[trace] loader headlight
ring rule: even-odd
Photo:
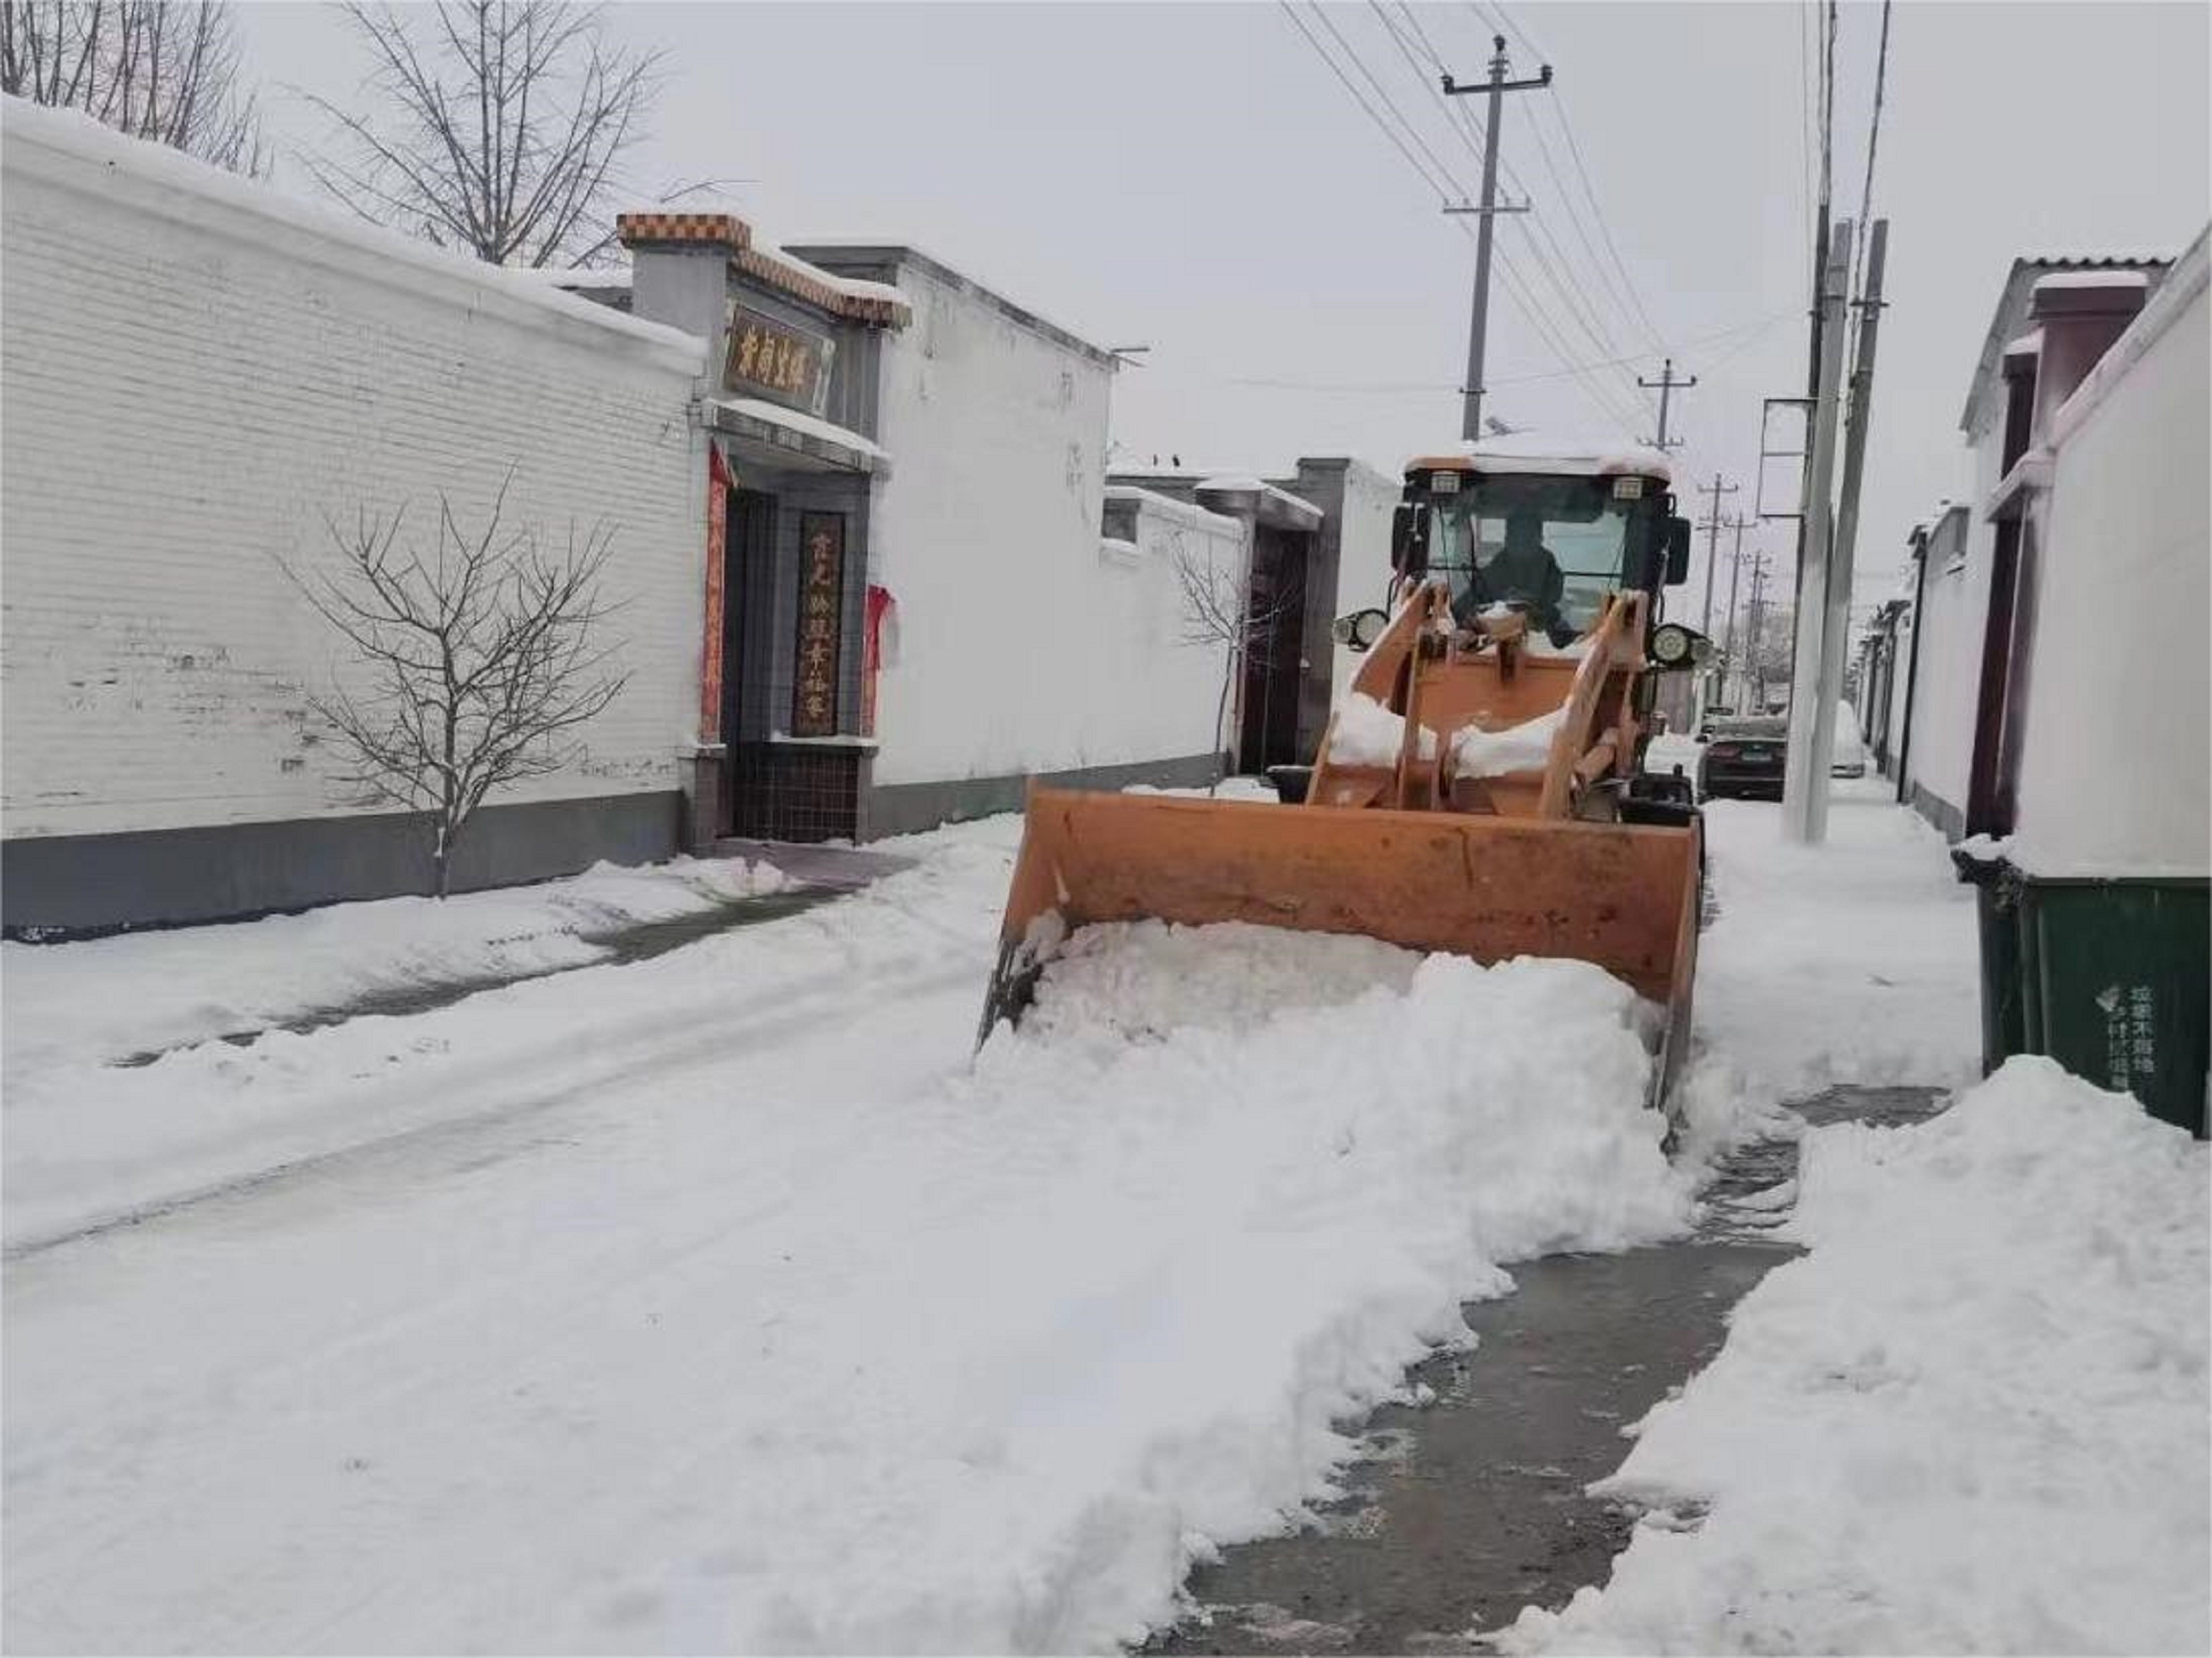
[[[1652,660],[1662,667],[1674,667],[1685,665],[1691,659],[1696,640],[1691,630],[1679,624],[1665,623],[1655,629],[1650,637],[1649,650]]]
[[[1379,640],[1389,623],[1388,614],[1380,609],[1368,608],[1336,619],[1331,632],[1336,642],[1348,647],[1357,652],[1365,652]]]

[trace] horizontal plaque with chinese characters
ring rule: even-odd
[[[799,737],[825,737],[836,734],[845,531],[844,514],[808,512],[800,515],[800,568],[798,635],[792,735]]]
[[[733,302],[730,306],[729,349],[724,375],[726,388],[733,392],[763,398],[819,416],[826,408],[835,342],[827,337],[813,334],[772,319]]]

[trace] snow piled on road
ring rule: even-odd
[[[1660,1121],[1640,1107],[1648,1068],[1630,993],[1581,963],[1523,962],[1487,970],[1460,959],[1411,957],[1370,942],[1231,926],[1192,932],[1148,923],[1091,934],[1046,969],[1034,1025],[994,1035],[962,1098],[974,1173],[961,1230],[992,1305],[974,1304],[962,1429],[988,1439],[990,1478],[913,1514],[898,1582],[844,1581],[811,1622],[781,1631],[809,1649],[1105,1650],[1172,1615],[1174,1586],[1213,1546],[1274,1531],[1352,1448],[1335,1425],[1401,1390],[1407,1363],[1464,1332],[1461,1303],[1510,1290],[1502,1263],[1566,1248],[1616,1248],[1679,1233],[1690,1215],[1681,1181],[1660,1154]],[[927,1618],[913,1598],[925,1582],[944,1616]],[[1000,1160],[1022,1175],[1013,1186],[985,1171]],[[1164,981],[1180,992],[1172,1016],[1158,992]]]
[[[1046,973],[1032,1018],[968,1055],[1006,887],[1012,826],[1002,822],[930,838],[924,864],[842,902],[640,963],[538,979],[420,1014],[185,1050],[134,1071],[73,1067],[8,1099],[7,1644],[18,1649],[1106,1651],[1169,1616],[1191,1560],[1282,1523],[1352,1448],[1335,1424],[1401,1388],[1406,1362],[1465,1332],[1460,1302],[1508,1290],[1504,1263],[1560,1248],[1614,1248],[1680,1232],[1692,1212],[1685,1178],[1662,1157],[1632,993],[1587,964],[1425,959],[1361,939],[1141,925],[1078,935]],[[84,1234],[125,1202],[142,1223]]]
[[[1735,1309],[1722,1356],[1642,1424],[1635,1448],[1618,1473],[1594,1488],[1651,1509],[1603,1590],[1584,1589],[1557,1616],[1531,1609],[1500,1643],[1519,1652],[2204,1652],[2212,1649],[2208,1370],[2208,1151],[2185,1134],[2041,1059],[2021,1058],[1927,1124],[1893,1130],[1844,1124],[1814,1131],[1804,1144],[1800,1205],[1787,1230],[1812,1253],[1773,1271]]]
[[[457,984],[579,967],[605,959],[609,950],[592,938],[643,922],[670,920],[781,888],[784,878],[766,863],[682,858],[640,868],[601,863],[579,876],[526,886],[458,895],[442,901],[415,896],[342,904],[249,922],[130,933],[70,944],[0,944],[0,975],[5,975],[4,1048],[9,1075],[27,1074],[64,1060],[103,1062],[269,1026],[397,988]]]

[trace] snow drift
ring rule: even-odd
[[[2208,1423],[2208,1152],[2182,1132],[2038,1059],[2016,1059],[1931,1122],[1895,1130],[1844,1125],[1815,1130],[1804,1143],[1800,1206],[1787,1230],[1812,1253],[1775,1270],[1737,1308],[1720,1358],[1647,1417],[1620,1471],[1593,1489],[1652,1509],[1603,1590],[1583,1589],[1559,1615],[1527,1612],[1501,1643],[1521,1652],[2205,1652],[2212,1644]]]
[[[618,1005],[728,994],[746,961],[781,980],[819,969],[869,1018],[766,1022],[733,1054],[708,1022],[546,1100],[282,1177],[251,1205],[213,1202],[11,1263],[8,1364],[10,1462],[9,1642],[28,1648],[392,1650],[1109,1651],[1171,1615],[1187,1566],[1215,1546],[1279,1527],[1352,1448],[1336,1424],[1402,1387],[1405,1363],[1464,1333],[1461,1300],[1507,1291],[1505,1263],[1559,1248],[1618,1248],[1680,1230],[1691,1203],[1662,1154],[1633,994],[1585,963],[1425,959],[1356,938],[1145,924],[1077,935],[1047,972],[1030,1017],[963,1062],[1006,860],[997,850],[892,877],[855,901],[636,967],[586,970],[386,1025],[492,1038],[559,1009],[580,1045]],[[284,1038],[295,1087],[319,1086],[332,1114],[356,1090],[493,1085],[404,1043],[370,1081],[367,1030]],[[185,1054],[115,1078],[222,1088],[233,1075]],[[915,996],[919,960],[946,983]]]
[[[783,888],[784,877],[767,863],[680,857],[656,865],[622,866],[601,862],[577,877],[434,899],[411,896],[336,905],[244,922],[151,930],[67,944],[0,944],[5,977],[5,1060],[11,1078],[64,1061],[109,1061],[271,1024],[394,988],[449,985],[574,968],[602,960],[611,952],[593,935],[703,911]]]

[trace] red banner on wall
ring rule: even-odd
[[[711,745],[721,740],[720,725],[724,633],[727,493],[732,483],[721,458],[719,444],[708,443],[706,562],[699,734],[700,743]]]
[[[896,629],[896,601],[886,588],[872,583],[866,589],[864,644],[862,706],[860,730],[863,735],[873,736],[876,727],[878,673],[886,663],[886,652],[890,641],[885,636]]]

